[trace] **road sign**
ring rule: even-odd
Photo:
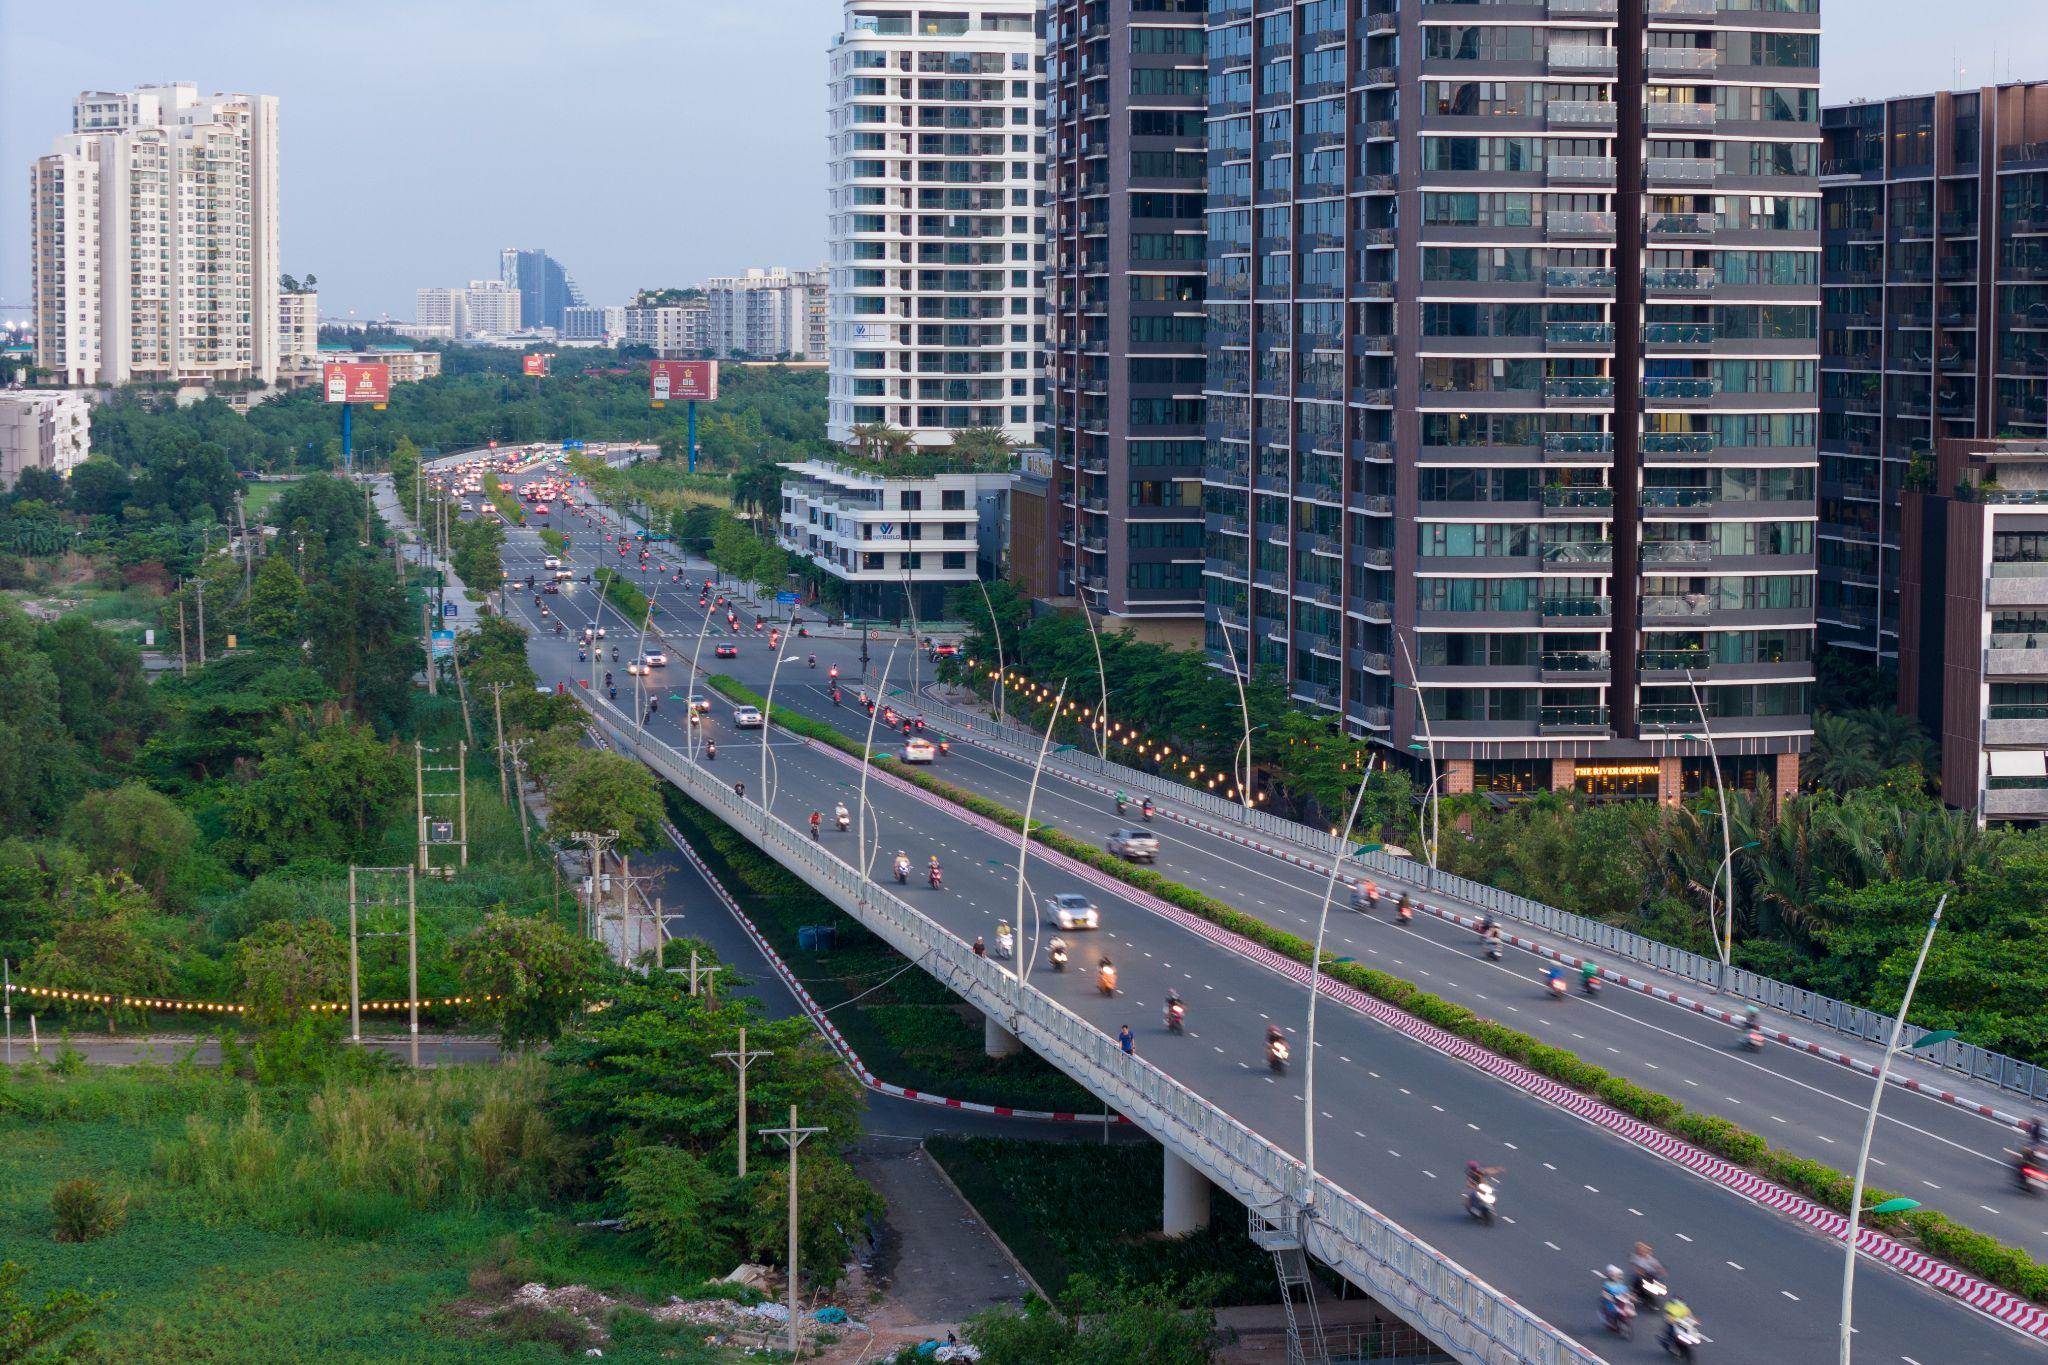
[[[455,634],[452,630],[433,630],[432,635],[432,651],[435,658],[451,657],[454,650]]]
[[[456,617],[459,613],[459,605],[451,601],[443,604],[443,615],[446,617]]]
[[[799,594],[787,591],[781,591],[776,594],[776,600],[778,604],[789,605],[799,602]]]

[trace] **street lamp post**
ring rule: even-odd
[[[1242,745],[1245,757],[1243,778],[1239,785],[1239,793],[1242,803],[1248,812],[1252,809],[1251,782],[1252,759],[1250,738],[1253,731],[1249,718],[1248,702],[1244,681],[1244,670],[1240,669],[1232,642],[1228,624],[1220,626],[1220,634],[1225,644],[1232,677],[1239,695],[1244,734]],[[1249,656],[1251,649],[1250,633],[1247,629],[1247,648]],[[1234,760],[1233,778],[1236,773]]]
[[[1426,838],[1427,864],[1434,869],[1437,865],[1438,845],[1440,837],[1440,810],[1436,803],[1440,800],[1439,784],[1443,773],[1437,772],[1432,753],[1432,776],[1425,789],[1423,800],[1430,813],[1429,820],[1432,827]],[[1426,746],[1419,744],[1410,744],[1411,750],[1424,750]]]
[[[1333,857],[1319,918],[1318,929],[1312,958],[1305,1046],[1304,1103],[1304,1155],[1306,1200],[1312,1207],[1315,1195],[1315,1171],[1314,1140],[1315,1130],[1314,1085],[1316,1049],[1315,1034],[1321,963],[1328,919],[1343,857]],[[1344,830],[1343,844],[1348,847],[1370,774],[1370,759],[1367,760]]]
[[[1414,694],[1416,715],[1422,728],[1427,755],[1432,776],[1430,786],[1430,807],[1429,866],[1435,870],[1441,833],[1441,793],[1438,787],[1439,770],[1426,705],[1426,699],[1420,688],[1419,678],[1414,659],[1406,638],[1397,630],[1393,633],[1410,672],[1409,690]]]
[[[1025,867],[1029,843],[1029,832],[1036,794],[1046,758],[1051,749],[1052,738],[1064,700],[1067,680],[1063,679],[1053,704],[1038,758],[1035,765],[1022,821],[1020,825],[1017,869],[1018,873],[1016,900],[1016,934],[1021,938],[1023,931],[1026,888]],[[1016,975],[1021,982],[1027,967],[1021,964]]]
[[[1839,1326],[1839,1365],[1849,1365],[1851,1358],[1853,1293],[1862,1199],[1869,1155],[1880,1106],[1893,1055],[1898,1050],[1909,1008],[1948,898],[1944,892],[1930,919],[1919,954],[1894,1020],[1894,1026],[1878,1070],[1854,1174],[1851,1203],[1848,1218]],[[1954,1039],[1955,1030],[1938,1030],[1922,1036],[1910,1046],[1915,1051]],[[1871,1210],[1878,1213],[1902,1212],[1917,1205],[1911,1200],[1889,1200]]]
[[[1720,817],[1724,839],[1724,854],[1732,861],[1733,846],[1726,790],[1708,718],[1693,670],[1687,667],[1686,678],[1700,722],[1700,739],[1706,744],[1715,777]],[[1724,989],[1732,952],[1733,899],[1732,866],[1731,866],[1725,905],[1725,937],[1717,938],[1716,947],[1723,970],[1716,989]],[[1716,891],[1720,884],[1717,877]]]
[[[771,671],[770,683],[764,702],[763,722],[761,735],[760,796],[764,814],[769,810],[772,803],[768,787],[770,736],[772,725],[772,708],[774,694],[781,664],[786,656],[782,646],[778,644],[775,648],[776,655]]]
[[[1093,615],[1088,606],[1085,591],[1077,595],[1091,639],[1098,668],[1099,700],[1096,719],[1099,723],[1096,733],[1097,737],[1098,756],[1106,761],[1106,753],[1110,727],[1109,694],[1099,634]]]
[[[870,708],[868,732],[864,743],[861,767],[861,779],[858,800],[860,814],[859,849],[862,862],[862,895],[865,896],[867,883],[871,880],[872,857],[867,850],[868,803],[866,795],[869,770],[872,765],[872,741],[880,711],[880,695],[886,687],[895,649],[893,642],[885,659],[874,705]]]
[[[977,574],[976,582],[981,591],[990,618],[991,630],[998,657],[994,698],[999,725],[1004,721],[1006,708],[1006,669],[999,625],[985,583]]]

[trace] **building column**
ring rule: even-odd
[[[1773,811],[1780,810],[1788,797],[1797,793],[1799,788],[1801,760],[1798,753],[1784,753],[1776,756],[1775,786],[1772,795]]]
[[[1443,795],[1450,796],[1470,794],[1474,790],[1475,774],[1473,761],[1468,759],[1452,759],[1445,762],[1442,780]]]
[[[1575,786],[1575,761],[1568,758],[1553,758],[1551,762],[1551,785],[1553,790],[1562,791],[1571,791]]]
[[[1020,1039],[996,1020],[993,1015],[984,1014],[984,1054],[992,1058],[1008,1057],[1024,1050]]]
[[[1682,759],[1674,756],[1659,758],[1658,799],[1660,806],[1675,808],[1681,804],[1683,793],[1683,782]]]
[[[1163,1190],[1162,1231],[1169,1236],[1179,1236],[1204,1230],[1209,1226],[1211,1211],[1210,1182],[1198,1168],[1175,1154],[1171,1149],[1162,1148],[1163,1166]]]

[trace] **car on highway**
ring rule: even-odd
[[[561,568],[561,562],[559,558],[555,556],[548,556],[544,558],[543,567],[549,570],[555,570]]]
[[[643,657],[644,661],[652,667],[665,667],[669,661],[665,652],[658,650],[647,651]]]
[[[733,722],[737,728],[761,728],[763,724],[763,715],[759,709],[750,705],[735,706],[733,713]]]
[[[1067,892],[1047,897],[1044,903],[1050,919],[1061,931],[1100,928],[1100,913],[1098,907],[1083,894]]]
[[[642,661],[637,659],[627,662],[626,669],[629,675],[638,675],[651,673],[651,667]]]
[[[550,581],[543,585],[542,591],[547,594],[558,594],[560,590],[560,586],[558,582]]]
[[[714,648],[714,655],[718,658],[736,658],[738,651],[737,646],[730,643],[719,643]]]
[[[902,746],[901,754],[902,761],[908,763],[928,764],[936,760],[937,752],[936,746],[932,741],[919,737],[913,737],[906,740]]]
[[[955,643],[939,643],[932,646],[930,653],[933,658],[950,658],[958,656],[960,652],[960,646]]]
[[[1131,862],[1155,862],[1159,852],[1159,840],[1147,831],[1130,828],[1120,828],[1109,834],[1106,845],[1107,852]]]

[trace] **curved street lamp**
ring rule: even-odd
[[[1005,721],[1007,678],[1000,629],[985,582],[977,574],[975,580],[984,599],[985,608],[988,612],[998,660],[992,699],[995,706],[998,724]]]
[[[1051,749],[1052,738],[1064,700],[1068,680],[1063,679],[1053,704],[1027,796],[1027,800],[1020,826],[1017,867],[1018,877],[1016,897],[1016,934],[1022,939],[1026,890],[1025,867],[1029,843],[1029,834],[1036,795],[1046,759]],[[1025,969],[1021,964],[1017,974],[1022,981]]]
[[[860,828],[857,836],[862,860],[862,892],[864,897],[871,878],[873,856],[878,856],[879,846],[873,855],[867,852],[868,818],[867,782],[873,753],[872,742],[881,708],[881,694],[885,691],[896,645],[893,640],[881,671],[875,703],[870,710],[868,731],[863,748],[858,804],[860,815]]]
[[[1315,1133],[1314,1076],[1316,1051],[1315,1034],[1321,965],[1328,918],[1343,857],[1333,857],[1320,912],[1315,945],[1312,957],[1305,1049],[1306,1055],[1304,1085],[1304,1155],[1306,1200],[1312,1207],[1315,1194],[1314,1137]],[[1370,774],[1370,757],[1362,776],[1344,829],[1343,844],[1348,847]]]
[[[1251,736],[1254,728],[1250,723],[1247,697],[1244,681],[1244,673],[1238,664],[1228,625],[1220,626],[1220,634],[1225,644],[1231,672],[1239,697],[1244,734],[1241,744],[1244,755],[1243,779],[1238,784],[1240,799],[1248,813],[1252,808],[1251,789]],[[1247,651],[1251,651],[1250,633],[1247,627]],[[1233,765],[1233,778],[1237,777],[1235,754],[1234,750]]]

